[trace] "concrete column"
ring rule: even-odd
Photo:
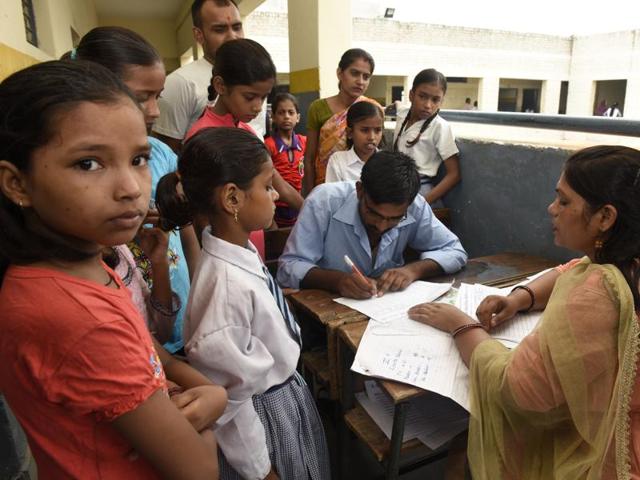
[[[289,49],[290,69],[290,90],[298,99],[302,116],[301,130],[306,130],[306,113],[309,105],[314,99],[335,95],[338,90],[338,82],[336,72],[339,60],[344,51],[351,47],[352,31],[352,19],[350,14],[336,15],[336,12],[351,12],[351,0],[288,0]]]
[[[634,78],[628,78],[627,81],[624,106],[624,118],[640,119],[640,77],[636,77]]]
[[[498,103],[500,83],[500,77],[484,77],[479,80],[478,99],[478,110],[485,111],[494,112],[498,111]]]
[[[569,82],[567,105],[567,115],[572,116],[592,116],[593,112],[593,107],[595,92],[595,82],[590,79],[577,79],[571,78]]]
[[[561,84],[561,80],[544,80],[542,86],[540,108],[540,112],[546,114],[558,114],[560,100]]]

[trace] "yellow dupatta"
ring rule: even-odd
[[[510,351],[494,340],[483,341],[475,350],[470,364],[471,408],[468,454],[474,480],[516,479],[630,479],[630,402],[636,379],[636,367],[640,345],[640,330],[630,289],[621,272],[615,266],[592,264],[587,257],[559,277],[539,325],[516,349]]]
[[[338,151],[343,151],[347,149],[346,126],[347,128],[346,120],[348,108],[340,112],[334,114],[320,127],[317,151],[316,157],[314,161],[315,167],[315,186],[325,182],[327,163],[332,154]],[[354,103],[361,101],[368,101],[377,105],[382,109],[378,103],[374,100],[364,96],[360,96]]]

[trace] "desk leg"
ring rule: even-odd
[[[399,469],[401,449],[402,445],[406,419],[410,406],[409,402],[402,402],[395,405],[391,440],[390,441],[390,450],[385,479],[388,480],[394,480],[398,478],[399,474]]]
[[[342,340],[338,337],[338,363],[340,370],[335,377],[342,376],[342,387],[340,390],[340,401],[337,409],[339,414],[338,429],[339,429],[338,440],[338,454],[339,480],[345,480],[349,478],[348,462],[349,458],[349,447],[351,438],[351,434],[343,415],[354,407],[354,374],[350,369],[355,357],[355,352],[346,346]]]

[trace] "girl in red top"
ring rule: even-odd
[[[295,127],[300,121],[299,107],[295,97],[288,93],[281,93],[276,96],[272,105],[272,112],[274,131],[273,135],[265,139],[265,144],[271,156],[274,167],[287,182],[299,192],[301,191],[304,172],[304,157],[306,146],[306,136],[295,133]],[[278,201],[276,205],[275,220],[279,227],[292,227],[297,217],[297,210],[290,208],[286,203]]]
[[[163,367],[145,325],[119,277],[102,262],[101,247],[123,244],[132,239],[144,219],[149,204],[151,180],[148,162],[150,154],[144,119],[137,101],[115,75],[101,65],[80,61],[57,61],[38,64],[9,76],[0,85],[0,303],[0,389],[26,432],[41,478],[121,479],[126,478],[217,478],[217,461],[196,430],[169,399]]]

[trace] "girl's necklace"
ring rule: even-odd
[[[106,286],[110,286],[113,282],[114,281],[112,276],[109,274],[108,273],[109,280],[103,285]]]

